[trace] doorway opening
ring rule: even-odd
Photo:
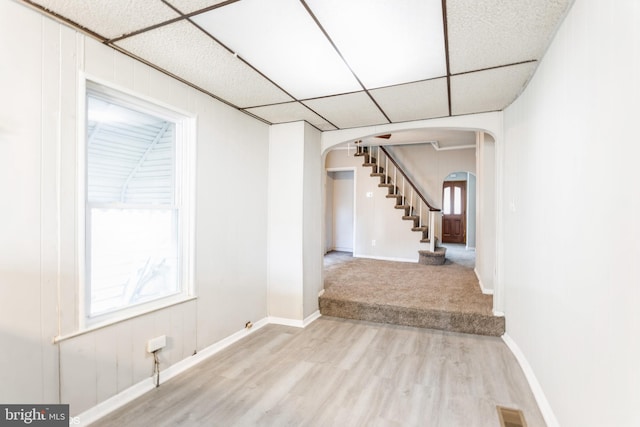
[[[474,174],[469,172],[452,172],[443,180],[442,197],[442,211],[443,215],[442,228],[442,243],[452,243],[465,245],[466,249],[475,249],[476,229],[476,178]]]
[[[466,181],[445,181],[443,184],[443,200],[442,239],[442,243],[455,243],[466,244]]]
[[[355,171],[352,169],[346,170],[342,169],[338,170],[327,169],[327,176],[326,194],[325,231],[325,253],[332,251],[347,252],[353,254],[354,250],[354,228],[355,215],[354,202],[355,198],[354,185],[354,177]]]

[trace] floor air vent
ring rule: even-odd
[[[522,411],[520,410],[502,407],[498,406],[497,408],[501,424],[499,424],[503,427],[527,427]]]

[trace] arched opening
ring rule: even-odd
[[[446,265],[458,264],[461,268],[459,277],[480,277],[475,269],[478,240],[484,238],[490,242],[479,247],[486,252],[481,269],[486,273],[492,270],[486,267],[495,261],[495,225],[483,235],[479,231],[495,213],[495,201],[496,165],[494,147],[495,140],[484,132],[471,129],[426,128],[409,130],[401,132],[381,132],[359,138],[352,131],[350,140],[328,146],[323,140],[325,173],[333,168],[353,168],[357,171],[354,183],[354,228],[355,232],[353,256],[348,259],[357,263],[359,258],[367,258],[368,268],[362,273],[354,274],[355,269],[350,272],[350,292],[362,286],[363,299],[369,298],[376,290],[368,291],[368,286],[384,276],[384,272],[374,276],[371,271],[376,271],[375,263],[382,261],[418,261],[414,257],[416,248],[405,242],[413,238],[418,246],[420,241],[410,234],[421,227],[408,225],[406,220],[411,220],[411,214],[398,214],[405,206],[396,200],[387,198],[386,177],[378,176],[377,167],[384,169],[389,167],[381,153],[390,152],[398,163],[407,168],[407,173],[428,197],[430,203],[439,210],[444,208],[443,187],[448,182],[464,181],[464,192],[460,192],[460,210],[464,215],[462,233],[464,238],[455,249],[457,253],[447,260]],[[325,294],[322,298],[332,298],[340,284],[336,278],[337,264],[332,261],[324,272]],[[367,146],[366,157],[354,156],[358,147]],[[350,313],[334,314],[328,313],[324,314],[350,317]],[[404,269],[402,264],[396,264],[396,273]],[[410,294],[414,289],[407,289],[405,297],[411,299]],[[480,174],[484,174],[483,188],[480,187]],[[482,158],[478,159],[479,145],[482,145]],[[454,284],[459,278],[452,277],[448,284]],[[445,292],[450,290],[444,285],[438,291]],[[385,215],[394,218],[388,221],[381,220]],[[441,239],[442,235],[438,233],[439,245],[445,245]],[[485,210],[484,215],[478,215],[482,205]],[[492,331],[503,331],[503,324]],[[329,194],[325,193],[326,203],[330,203]],[[363,308],[354,308],[354,312],[363,312]],[[495,309],[489,299],[489,310]],[[325,227],[332,227],[331,223],[325,222]],[[481,295],[477,285],[474,292]],[[376,157],[380,157],[384,160],[380,164]],[[341,304],[342,310],[346,310],[346,304]],[[320,305],[322,313],[323,303],[321,299]]]

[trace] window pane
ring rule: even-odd
[[[177,211],[172,209],[134,209],[95,209],[91,210],[91,251],[90,272],[91,294],[90,315],[94,315],[173,294],[179,292],[178,281],[177,226]]]
[[[461,187],[454,187],[454,214],[459,216],[462,212],[462,210]]]
[[[175,123],[141,112],[127,108],[96,96],[88,95],[87,148],[87,195],[89,203],[165,204],[170,206],[173,202],[174,186],[174,155]]]
[[[444,189],[443,204],[443,214],[447,215],[451,213],[451,200],[450,187],[445,187]]]

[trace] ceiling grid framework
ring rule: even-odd
[[[18,0],[72,26],[107,45],[144,62],[250,115],[270,124],[304,121],[323,131],[503,110],[517,98],[531,78],[555,31],[574,0],[269,0],[99,0],[81,2],[70,0]]]

